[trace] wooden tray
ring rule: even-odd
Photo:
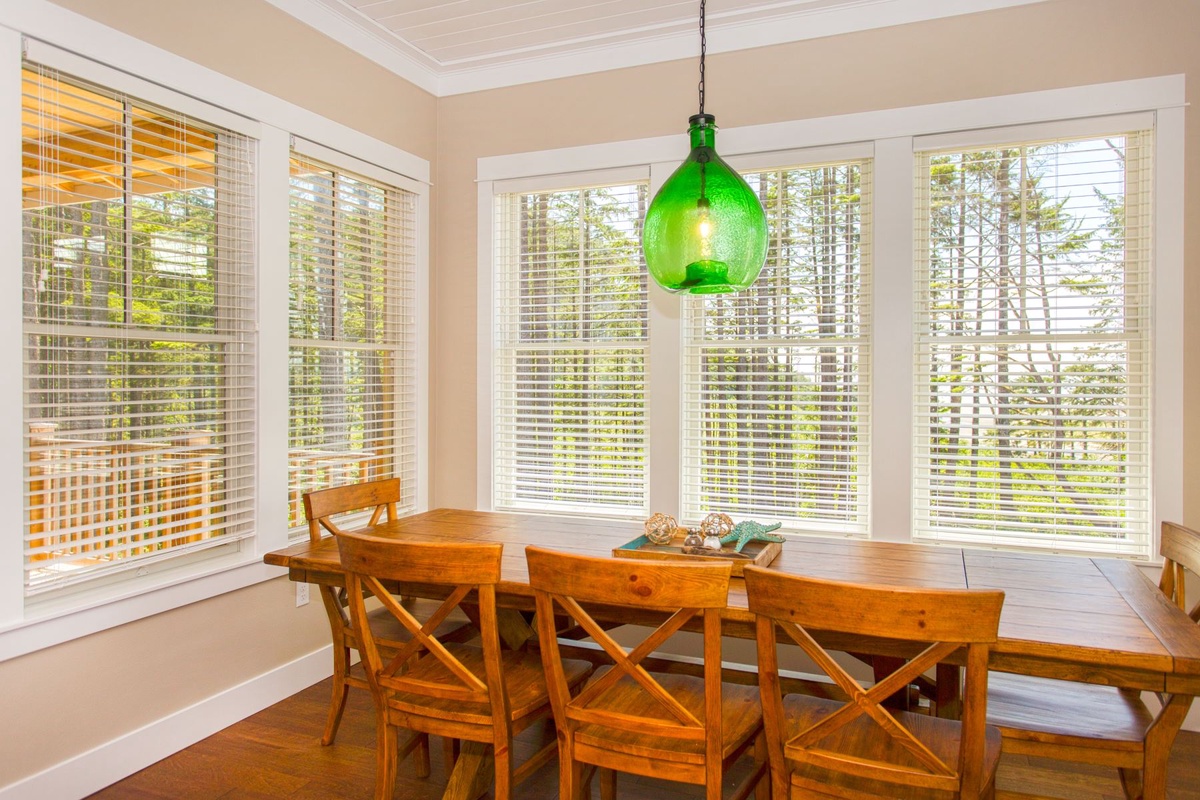
[[[613,557],[661,560],[689,561],[694,563],[717,562],[732,562],[734,576],[742,576],[745,565],[769,566],[782,551],[782,544],[775,542],[752,541],[747,544],[741,553],[734,552],[732,545],[724,547],[721,551],[708,551],[704,555],[685,553],[682,543],[682,537],[677,537],[668,545],[657,545],[651,542],[644,534],[612,551]]]

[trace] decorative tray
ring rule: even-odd
[[[732,545],[726,546],[719,551],[688,547],[684,548],[682,537],[677,537],[668,545],[655,545],[646,536],[642,535],[625,544],[612,550],[613,557],[690,561],[699,563],[706,562],[732,562],[734,576],[742,576],[745,565],[766,566],[772,563],[782,550],[782,544],[775,542],[753,541],[747,543],[741,553],[735,552]]]

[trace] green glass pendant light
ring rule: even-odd
[[[768,233],[764,210],[758,198],[743,178],[717,155],[715,148],[715,116],[704,113],[705,0],[700,1],[700,56],[699,113],[689,118],[690,154],[659,189],[645,214],[642,242],[648,273],[662,287],[672,293],[710,294],[734,292],[751,286],[766,260]]]

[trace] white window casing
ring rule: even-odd
[[[33,595],[203,550],[222,547],[254,534],[254,309],[254,139],[29,61],[23,72],[23,208],[26,468],[25,593]]]
[[[915,406],[913,539],[1149,558],[1153,550],[1151,423],[1152,262],[1152,131],[1128,127],[1144,120],[1095,120],[1089,135],[1076,123],[1061,137],[1052,129],[973,132],[972,140],[991,144],[920,150],[916,158]]]
[[[867,159],[750,171],[743,174],[766,208],[770,241],[766,265],[751,288],[732,295],[690,299],[684,302],[682,517],[693,525],[714,510],[731,516],[783,522],[785,530],[864,536],[869,531],[870,398],[871,161]]]
[[[289,379],[289,524],[294,529],[306,524],[301,499],[304,492],[339,484],[393,477],[401,478],[401,511],[416,508],[416,239],[417,195],[395,185],[404,179],[361,164],[352,172],[301,153],[315,147],[301,142],[290,160]]]
[[[646,514],[645,382],[648,310],[647,279],[640,248],[640,223],[649,199],[645,180],[504,193],[495,197],[496,260],[493,352],[494,388],[493,499],[497,509],[635,517]]]

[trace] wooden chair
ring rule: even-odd
[[[310,492],[302,495],[311,542],[320,543],[323,529],[334,535],[343,532],[333,520],[333,516],[372,508],[368,525],[376,525],[384,515],[388,521],[396,520],[401,488],[399,478],[338,486]],[[334,668],[331,704],[321,741],[322,745],[331,745],[335,739],[350,688],[368,689],[367,680],[351,671],[351,651],[359,649],[357,638],[346,610],[348,601],[345,589],[321,585],[321,595],[330,625],[333,643]],[[408,639],[405,629],[384,608],[370,612],[370,624],[380,638],[397,640]],[[475,632],[467,619],[458,614],[441,633],[444,637],[459,640],[471,638]],[[420,776],[428,775],[428,759],[427,750],[423,744],[417,751],[417,771]],[[405,601],[412,606],[422,601]],[[447,752],[452,751],[452,745],[447,744]]]
[[[422,733],[490,745],[495,767],[495,800],[508,800],[519,783],[554,757],[556,741],[548,744],[519,767],[513,768],[512,737],[551,713],[546,681],[538,655],[522,650],[501,651],[497,620],[495,587],[501,576],[502,543],[420,543],[342,532],[336,536],[347,579],[350,614],[375,703],[377,728],[376,800],[390,800],[394,792],[397,760],[415,748]],[[435,631],[456,607],[468,600],[478,605],[481,646],[442,642]],[[449,594],[431,615],[421,622],[390,594],[381,581],[416,584]],[[369,624],[363,592],[371,594],[405,628],[410,638],[405,642],[382,642]],[[583,683],[593,669],[587,661],[568,661],[563,664],[564,681],[572,688]],[[398,746],[400,727],[415,732],[403,746]],[[386,658],[384,644],[396,652]]]
[[[991,591],[906,589],[859,585],[790,576],[766,569],[747,567],[744,573],[750,610],[755,614],[759,673],[774,798],[991,798],[1000,751],[1000,732],[985,724],[988,648],[996,639],[1004,593]],[[882,701],[961,649],[965,649],[966,669],[961,722],[885,708]],[[916,653],[896,671],[864,690],[812,636],[813,630],[886,640],[892,648],[909,644]],[[850,697],[847,702],[794,694],[783,697],[779,685],[777,631],[796,644]]]
[[[989,722],[1001,729],[1006,753],[1035,756],[1116,768],[1127,798],[1164,794],[1169,747],[1188,713],[1193,698],[1183,695],[1159,695],[1164,708],[1156,717],[1142,699],[1141,692],[1101,685],[993,672],[989,684]],[[1174,602],[1200,624],[1200,603],[1188,611],[1185,595],[1185,569],[1200,574],[1200,532],[1166,521],[1161,528],[1161,552],[1165,560],[1159,587],[1168,602]],[[1035,797],[1015,791],[1002,791],[999,796],[1007,798]]]
[[[734,798],[745,798],[757,787],[765,800],[765,748],[757,688],[721,683],[721,610],[726,607],[731,567],[725,564],[709,565],[641,561],[568,555],[532,546],[525,548],[530,582],[536,594],[538,632],[559,738],[560,800],[578,800],[586,791],[587,778],[600,767],[602,796],[609,800],[615,795],[617,771],[705,786],[708,800],[721,798],[723,773],[731,763],[754,746],[756,767],[734,792]],[[555,613],[565,613],[611,659],[577,695],[572,697],[555,628]],[[704,659],[702,676],[649,673],[640,663],[697,615],[703,618]],[[657,612],[672,615],[628,653],[580,603]]]

